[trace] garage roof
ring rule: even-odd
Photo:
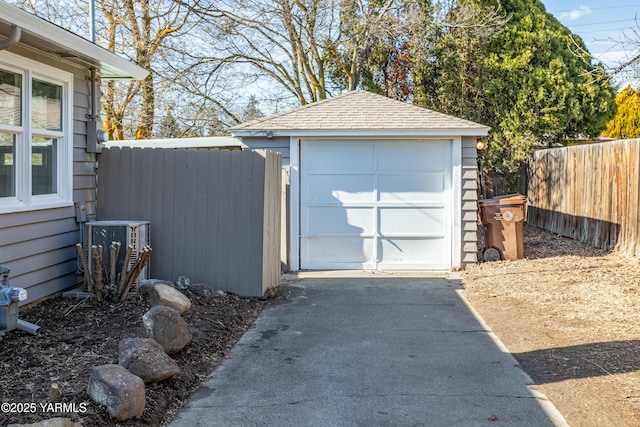
[[[148,75],[148,71],[81,37],[65,29],[0,0],[0,41],[8,37],[11,32],[12,25],[21,28],[20,43],[48,53],[71,62],[91,67],[96,67],[102,79],[125,79],[142,80]]]
[[[231,128],[234,135],[251,135],[258,131],[285,131],[276,133],[282,135],[293,133],[288,131],[330,131],[420,131],[420,133],[432,133],[432,131],[445,131],[450,134],[483,136],[488,133],[489,127],[477,123],[409,104],[365,91],[352,91],[334,97],[309,104],[290,110],[237,125]]]

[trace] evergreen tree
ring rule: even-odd
[[[252,120],[265,116],[259,108],[258,102],[257,98],[253,95],[251,95],[248,102],[243,111],[241,115],[241,121],[244,122]]]
[[[158,138],[178,138],[181,134],[180,130],[180,126],[176,118],[172,112],[175,107],[174,105],[170,104],[167,109],[164,116],[163,116],[158,129],[155,136]]]
[[[615,116],[607,123],[603,135],[605,136],[623,139],[636,138],[640,138],[640,90],[634,89],[629,85],[618,94],[615,101],[617,108]]]
[[[479,157],[485,171],[511,177],[511,189],[514,190],[516,173],[521,162],[537,145],[545,145],[568,138],[598,136],[611,115],[615,90],[611,85],[609,76],[599,66],[591,65],[584,42],[548,14],[540,0],[460,0],[451,13],[454,18],[457,12],[468,14],[471,7],[480,22],[487,8],[499,8],[510,18],[501,29],[491,34],[470,31],[468,26],[461,26],[429,34],[433,52],[428,61],[422,60],[413,67],[416,94],[414,103],[485,124],[493,128]]]

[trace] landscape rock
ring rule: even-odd
[[[158,284],[162,284],[170,286],[174,286],[174,283],[170,281],[166,280],[158,279],[141,279],[138,283],[138,289],[140,290],[145,289],[154,285]]]
[[[164,306],[173,308],[181,315],[183,315],[191,309],[191,300],[172,286],[170,286],[163,284],[155,284],[147,289],[149,300],[151,306]]]
[[[187,277],[183,276],[179,276],[175,284],[176,289],[184,290],[188,288],[190,284],[190,279]]]
[[[143,414],[145,408],[146,402],[144,381],[139,377],[134,375],[122,366],[114,364],[108,364],[106,365],[96,366],[92,369],[87,390],[88,394],[96,403],[104,405],[110,415],[120,421],[135,418],[140,418]]]
[[[194,284],[190,284],[187,288],[188,291],[192,292],[197,295],[205,297],[210,297],[216,295],[216,290],[214,286],[206,283],[198,283]]]
[[[38,422],[29,424],[8,424],[7,427],[81,427],[83,426],[82,422],[76,422],[69,418],[56,417]]]
[[[153,307],[143,315],[143,321],[148,337],[153,339],[161,345],[167,354],[173,354],[178,352],[191,343],[192,338],[190,330],[186,322],[174,308],[162,306]]]
[[[139,377],[146,383],[158,382],[168,378],[180,372],[180,368],[174,360],[166,354],[163,347],[154,340],[150,338],[132,338],[121,340],[119,344],[119,365],[125,368],[135,375]]]

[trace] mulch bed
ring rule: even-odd
[[[146,296],[139,296],[119,304],[99,303],[94,299],[53,298],[20,313],[19,318],[41,326],[40,336],[34,336],[15,330],[8,333],[0,343],[0,402],[32,404],[21,409],[22,413],[0,412],[0,426],[12,423],[31,423],[55,417],[66,417],[81,421],[86,426],[154,426],[165,425],[187,401],[189,397],[253,323],[264,306],[287,298],[285,288],[281,286],[271,299],[243,298],[232,294],[205,296],[183,291],[192,301],[192,308],[184,317],[192,332],[193,343],[173,357],[181,368],[180,373],[164,381],[146,386],[146,407],[142,418],[118,423],[100,406],[91,401],[86,391],[90,372],[93,366],[118,362],[118,344],[123,338],[146,337],[141,317],[150,308]],[[51,412],[51,406],[44,410],[39,404],[47,402],[52,382],[56,383],[62,392],[58,402],[65,403],[72,413]],[[20,409],[18,405],[14,405],[14,410]]]

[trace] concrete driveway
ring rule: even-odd
[[[212,374],[170,425],[174,426],[430,426],[525,426],[566,425],[564,419],[537,389],[462,297],[460,281],[453,276],[361,272],[349,273],[302,273],[292,284],[295,288],[291,302],[271,307],[263,311],[254,328],[245,334],[229,356]]]

